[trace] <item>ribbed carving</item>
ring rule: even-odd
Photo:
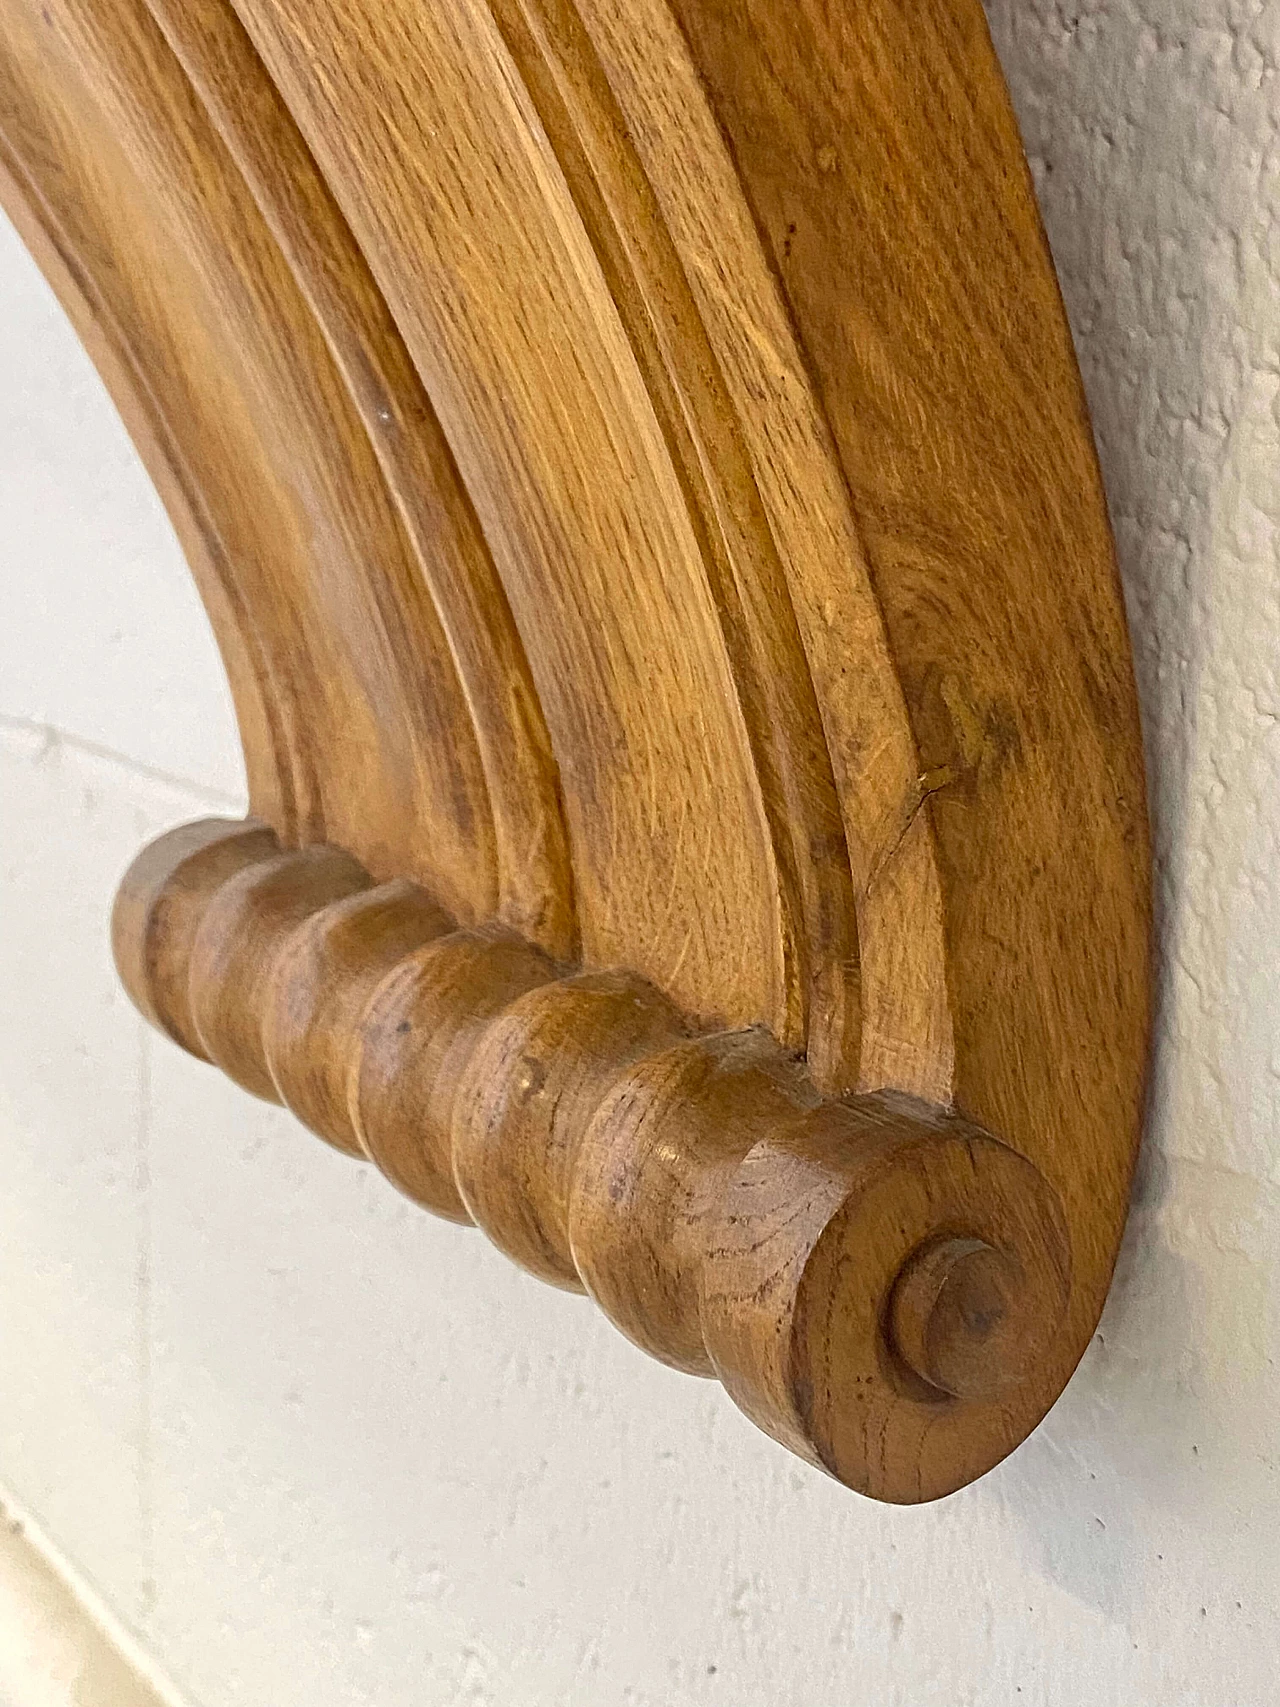
[[[112,934],[121,975],[143,1014],[257,1094],[280,1099],[331,1144],[368,1158],[413,1199],[453,1219],[474,1221],[516,1262],[555,1285],[588,1292],[617,1326],[652,1355],[689,1372],[717,1375],[740,1407],[777,1439],[858,1490],[895,1501],[937,1497],[985,1470],[1024,1436],[1048,1400],[1035,1377],[1067,1304],[1069,1249],[1058,1199],[1030,1162],[970,1123],[904,1096],[822,1097],[804,1068],[761,1029],[699,1036],[666,997],[632,973],[561,968],[505,930],[460,931],[416,884],[373,881],[348,854],[326,846],[286,851],[259,825],[208,821],[172,832],[144,851],[122,883]]]

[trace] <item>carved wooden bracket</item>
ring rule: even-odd
[[[985,1472],[1029,1433],[1063,1387],[1098,1322],[1122,1228],[1140,1121],[1148,1030],[1149,872],[1140,737],[1123,609],[1080,383],[1025,164],[978,0],[748,0],[0,0],[0,190],[110,384],[186,545],[233,682],[255,817],[186,826],[144,851],[122,884],[113,933],[123,982],[154,1024],[444,1216],[474,1223],[534,1274],[589,1294],[631,1339],[679,1369],[715,1374],[762,1428],[854,1488],[889,1501],[933,1499]]]

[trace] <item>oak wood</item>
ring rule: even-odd
[[[260,863],[238,870],[210,896],[191,942],[186,982],[192,1020],[206,1056],[244,1088],[269,1101],[285,1100],[271,1070],[263,1015],[274,1011],[272,988],[279,959],[294,947],[292,939],[320,908],[371,889],[371,879],[347,852],[318,843],[299,850],[276,852]],[[306,1011],[317,1006],[310,956],[295,952],[291,957],[298,978],[306,987],[296,1001]]]
[[[123,981],[150,1019],[444,1216],[476,1221],[503,1250],[554,1284],[588,1291],[624,1333],[675,1367],[718,1376],[747,1413],[810,1460],[877,1498],[928,1499],[980,1474],[1027,1434],[1063,1386],[1097,1323],[1119,1240],[1140,1121],[1149,1023],[1149,865],[1138,719],[1122,603],[1080,382],[1028,175],[978,0],[747,0],[0,0],[0,189],[107,377],[182,535],[231,675],[256,817],[246,826],[195,825],[145,851],[119,892],[113,936]]]

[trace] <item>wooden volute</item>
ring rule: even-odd
[[[185,544],[227,663],[245,748],[253,817],[183,826],[144,850],[120,887],[113,928],[120,977],[151,1023],[440,1215],[475,1224],[510,1257],[555,1286],[586,1293],[639,1346],[678,1369],[714,1377],[769,1434],[858,1491],[900,1503],[939,1497],[990,1469],[1031,1431],[1062,1389],[1097,1325],[1120,1238],[1140,1125],[1149,1021],[1150,882],[1140,733],[1122,601],[1079,376],[1025,164],[979,0],[743,0],[0,0],[0,192],[110,384]]]

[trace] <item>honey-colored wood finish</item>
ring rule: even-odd
[[[1027,171],[978,0],[746,0],[0,0],[0,190],[110,384],[184,541],[227,662],[246,752],[253,818],[176,830],[142,854],[120,888],[113,933],[122,980],[151,1021],[439,1214],[470,1223],[549,1283],[588,1293],[627,1336],[677,1369],[718,1376],[740,1407],[782,1442],[859,1491],[896,1502],[936,1498],[985,1472],[1029,1433],[1063,1387],[1098,1322],[1123,1224],[1142,1108],[1149,1016],[1149,871],[1140,736],[1122,602],[1080,382]]]

